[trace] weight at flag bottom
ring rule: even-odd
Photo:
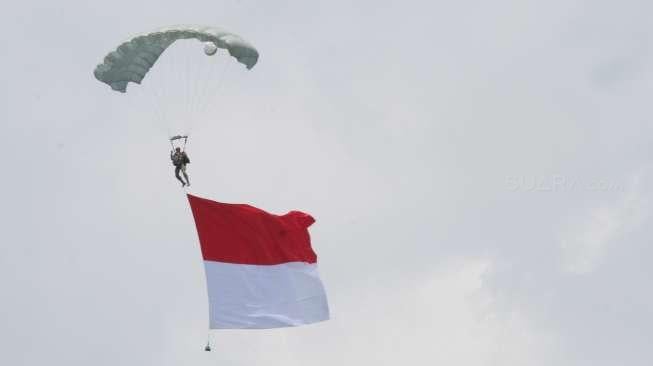
[[[188,198],[197,228],[204,263],[208,292],[210,329],[262,329],[297,326],[329,320],[329,311],[326,293],[318,272],[317,257],[312,248],[308,228],[316,221],[309,215],[299,211],[292,211],[282,215],[271,214],[250,205],[222,203],[188,194]]]

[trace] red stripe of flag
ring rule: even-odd
[[[308,227],[315,222],[314,218],[307,214],[299,211],[292,211],[284,215],[274,215],[252,206],[244,204],[229,204],[217,202],[188,194],[188,198],[195,221],[204,260],[230,263],[260,265],[272,265],[290,262],[300,262],[315,263],[318,259],[311,247]]]

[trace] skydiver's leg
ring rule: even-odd
[[[179,166],[175,166],[175,176],[182,184],[183,187],[185,184],[185,183],[182,178],[181,178],[179,174],[181,169],[181,167]]]
[[[183,166],[182,164],[181,170],[186,180],[186,184],[189,185],[190,185],[189,178],[186,172],[186,164],[184,164]]]

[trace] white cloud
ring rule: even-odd
[[[650,202],[651,198],[642,185],[642,181],[648,175],[651,169],[644,169],[632,175],[624,193],[614,200],[615,202],[607,203],[590,209],[588,213],[579,219],[572,220],[574,227],[561,241],[560,246],[562,253],[562,264],[564,269],[569,272],[579,274],[589,274],[600,266],[605,256],[609,255],[610,250],[616,250],[617,240],[622,239],[630,231],[635,229],[644,222],[644,219],[650,215]],[[618,244],[628,245],[622,241]]]

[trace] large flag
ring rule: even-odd
[[[208,291],[211,329],[271,328],[304,325],[329,319],[329,313],[326,295],[318,274],[317,257],[311,247],[308,227],[315,221],[310,215],[297,211],[292,211],[284,215],[274,215],[249,205],[220,203],[188,194],[189,201],[194,216],[204,261]]]

